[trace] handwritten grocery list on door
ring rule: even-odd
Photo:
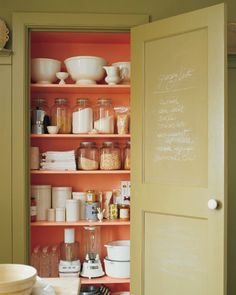
[[[161,183],[192,186],[200,186],[204,187],[207,185],[208,165],[208,96],[207,81],[208,77],[207,64],[207,31],[203,29],[197,31],[185,33],[176,36],[150,41],[145,44],[145,62],[143,114],[144,118],[144,125],[143,129],[144,133],[144,181],[151,183]]]

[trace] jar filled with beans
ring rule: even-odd
[[[100,169],[103,170],[117,170],[121,169],[121,152],[119,146],[119,144],[115,142],[104,142],[101,149],[100,158]]]

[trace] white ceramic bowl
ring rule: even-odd
[[[122,291],[118,292],[112,293],[112,295],[130,295],[130,292],[126,291]]]
[[[31,77],[34,82],[42,84],[49,84],[54,82],[57,80],[56,73],[60,72],[61,66],[61,62],[57,60],[53,59],[45,58],[33,58],[31,62]]]
[[[104,77],[105,73],[103,66],[107,66],[107,61],[104,59],[100,57],[92,56],[74,56],[76,57],[71,57],[65,60],[64,62],[69,73],[74,81],[76,81],[76,84],[96,84],[96,82],[101,80]]]
[[[26,295],[31,294],[32,289],[35,282],[37,273],[36,269],[30,266],[17,264],[0,264],[0,294],[19,295]]]
[[[104,260],[105,268],[106,275],[113,278],[129,278],[130,276],[130,261],[116,261],[110,260],[106,257]]]
[[[109,243],[106,245],[105,246],[107,249],[107,255],[108,259],[112,260],[121,261],[129,261],[130,259],[130,240],[117,240],[119,241],[114,241]]]
[[[48,129],[49,134],[57,134],[59,130],[59,126],[47,126],[47,131]]]
[[[120,70],[121,85],[122,84],[129,84],[130,82],[130,76],[131,66],[130,62],[115,62],[117,63],[112,63],[113,66],[118,66]]]

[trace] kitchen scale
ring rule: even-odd
[[[83,267],[82,269],[81,276],[90,278],[94,278],[103,276],[104,274],[102,267],[99,253],[100,251],[100,227],[96,226],[86,226],[85,228],[84,226],[83,238],[85,259],[83,263]]]
[[[80,273],[81,265],[79,258],[79,246],[78,242],[75,241],[75,231],[73,228],[69,228],[64,230],[64,241],[65,242],[61,243],[60,250],[61,253],[59,265],[59,276],[62,277],[78,277]]]

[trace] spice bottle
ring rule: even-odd
[[[130,207],[129,205],[125,205],[121,204],[118,209],[119,209],[119,218],[122,220],[126,221],[130,219]]]
[[[91,107],[89,106],[88,99],[84,98],[79,98],[78,100],[77,98],[77,103],[75,107],[73,108],[72,117],[72,133],[76,134],[85,133],[89,133],[93,128],[93,111]]]
[[[103,170],[117,170],[121,168],[121,154],[119,146],[119,144],[115,142],[104,142],[101,149],[100,156],[100,169]]]
[[[124,149],[124,169],[126,170],[130,170],[131,165],[130,156],[130,141],[128,141]]]
[[[102,98],[97,100],[97,105],[94,111],[94,129],[95,129],[100,133],[114,133],[114,110],[112,104],[112,100],[110,99],[104,99]]]
[[[54,126],[58,126],[59,128],[59,132],[57,132],[63,134],[70,133],[71,133],[71,112],[69,107],[67,103],[67,99],[63,98],[56,98],[55,101],[55,103],[51,110],[52,121],[52,125]]]
[[[81,142],[78,151],[78,169],[83,170],[97,170],[99,167],[99,154],[95,142]]]

